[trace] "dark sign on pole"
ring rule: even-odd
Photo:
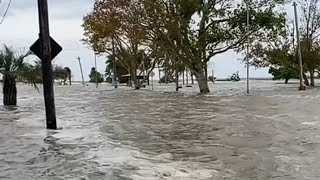
[[[62,47],[52,38],[50,37],[51,53],[51,60],[52,60],[62,51]],[[36,56],[42,60],[41,53],[40,43],[40,39],[38,39],[30,48],[30,49]]]

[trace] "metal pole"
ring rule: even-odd
[[[215,83],[215,72],[214,74],[215,68],[215,64],[213,60],[212,69],[212,73],[213,79],[213,83]]]
[[[115,53],[114,38],[112,38],[112,47],[113,61],[113,76],[114,88],[117,89],[116,74],[116,62]]]
[[[176,91],[179,91],[179,79],[178,68],[178,64],[174,65],[176,66],[175,69],[175,77]]]
[[[159,84],[161,84],[161,75],[160,66],[158,62],[158,68],[159,80]]]
[[[42,65],[43,83],[44,98],[45,102],[46,118],[47,129],[57,129],[56,115],[55,106],[54,94],[53,77],[53,72],[51,58],[51,50],[50,35],[49,28],[48,11],[48,7],[47,0],[38,0],[39,25],[40,31],[39,38],[40,38],[41,60]]]
[[[214,70],[212,68],[212,75],[213,81],[212,79],[213,83],[215,83]]]
[[[185,71],[184,69],[182,74],[183,80],[183,86],[185,83],[185,76],[184,75]]]
[[[249,35],[250,31],[250,14],[249,9],[250,11],[249,7],[250,3],[249,1],[251,0],[246,0],[247,16],[247,48],[246,57],[247,63],[246,61],[247,67],[247,93],[249,96],[250,92],[250,84],[249,80],[250,82],[249,75],[250,71],[249,67],[250,69],[249,58],[249,44],[250,39]]]
[[[298,46],[297,51],[298,49],[298,54],[300,70],[300,83],[299,90],[305,90],[305,87],[303,81],[303,66],[302,59],[301,46],[300,41],[299,28],[298,19],[297,10],[296,6],[297,6],[296,2],[293,3],[294,9],[295,17],[296,33]]]
[[[152,85],[152,92],[154,90],[153,81],[153,75],[152,77],[152,83],[151,81]]]
[[[188,86],[189,83],[188,70],[186,70],[186,83]]]
[[[81,58],[80,57],[76,58],[78,59],[81,73],[82,79],[83,88],[85,85],[83,73],[81,62]]]
[[[143,85],[145,83],[145,79],[146,81],[147,79],[145,71],[145,62],[144,51],[142,54],[142,59],[143,73],[143,83],[142,81]]]
[[[94,53],[95,63],[95,67],[96,73],[95,71],[96,77],[95,78],[96,84],[96,88],[98,88],[98,76],[97,63],[96,53]]]

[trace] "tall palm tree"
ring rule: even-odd
[[[8,46],[4,45],[4,50],[0,50],[0,72],[3,76],[3,104],[6,105],[16,105],[17,103],[17,95],[16,80],[17,76],[21,74],[21,72],[24,68],[25,64],[23,60],[29,53],[25,55],[19,56],[10,48]]]

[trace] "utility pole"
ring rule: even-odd
[[[98,87],[98,75],[97,64],[97,60],[96,53],[94,53],[95,64],[95,68],[96,72],[95,73],[96,77],[95,75],[96,87],[97,89]]]
[[[185,75],[185,71],[184,69],[182,74],[183,80],[183,86],[185,83],[185,78],[184,73]]]
[[[113,62],[113,76],[114,88],[117,89],[118,85],[117,87],[116,76],[116,62],[115,53],[114,38],[112,38],[112,48]]]
[[[250,7],[250,0],[246,0],[247,16],[247,48],[246,57],[247,63],[246,61],[247,67],[247,95],[251,94],[250,93],[250,81],[249,77],[250,75],[249,76],[250,71],[249,56],[249,51],[250,51],[249,47],[250,39],[249,35],[250,31],[250,11],[249,13]]]
[[[160,86],[161,84],[161,75],[160,66],[158,62],[158,68],[159,82]]]
[[[145,60],[144,51],[142,54],[142,64],[143,68],[142,66],[143,70],[143,82],[144,80],[143,84],[144,84],[146,79],[147,79],[145,69]],[[148,84],[149,86],[149,83]]]
[[[40,32],[39,36],[40,40],[41,59],[42,67],[43,81],[43,85],[45,105],[47,125],[47,129],[57,129],[56,115],[55,106],[54,94],[53,79],[53,71],[51,61],[51,47],[49,27],[48,12],[48,7],[47,0],[38,0],[39,25]]]
[[[188,77],[189,79],[188,74],[188,69],[186,72],[186,82],[187,86],[189,84]]]
[[[175,69],[175,78],[176,90],[178,93],[179,89],[179,79],[178,68],[178,64],[174,65],[176,66]]]
[[[194,85],[194,76],[192,72],[190,72],[191,80],[192,85]]]
[[[305,87],[303,81],[303,66],[302,59],[301,46],[300,39],[299,28],[298,19],[297,10],[296,6],[297,6],[296,2],[293,3],[294,9],[295,17],[296,33],[298,46],[297,51],[298,49],[298,54],[300,70],[300,83],[299,90],[305,90]]]
[[[84,88],[85,86],[85,85],[83,73],[81,62],[81,58],[80,57],[76,58],[78,59],[81,73],[82,79],[82,84]]]
[[[215,83],[214,70],[212,68],[212,77],[213,79],[212,78],[213,83]]]

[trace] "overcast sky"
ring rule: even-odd
[[[74,80],[81,80],[79,65],[76,58],[81,56],[85,80],[89,79],[88,75],[91,69],[94,65],[94,53],[85,45],[79,40],[83,38],[83,30],[81,26],[83,17],[93,9],[94,0],[48,0],[49,6],[50,28],[51,36],[63,47],[63,51],[58,55],[53,63],[70,67],[73,72]],[[38,28],[37,0],[13,0],[7,16],[3,23],[0,26],[0,44],[5,44],[13,47],[18,51],[22,51],[29,48],[38,37],[39,27]],[[242,64],[238,59],[242,57],[232,52],[227,53],[214,57],[214,64],[215,76],[222,78],[230,76],[233,72],[240,71],[240,76],[245,78],[246,74],[245,64]],[[265,77],[269,76],[266,69],[258,70],[251,68],[251,77]],[[104,72],[105,66],[105,57],[98,57],[98,69],[100,72]],[[2,15],[9,0],[3,0],[2,4],[0,4],[0,18]],[[33,61],[36,57],[29,57],[29,61]],[[210,63],[212,68],[213,63]]]

